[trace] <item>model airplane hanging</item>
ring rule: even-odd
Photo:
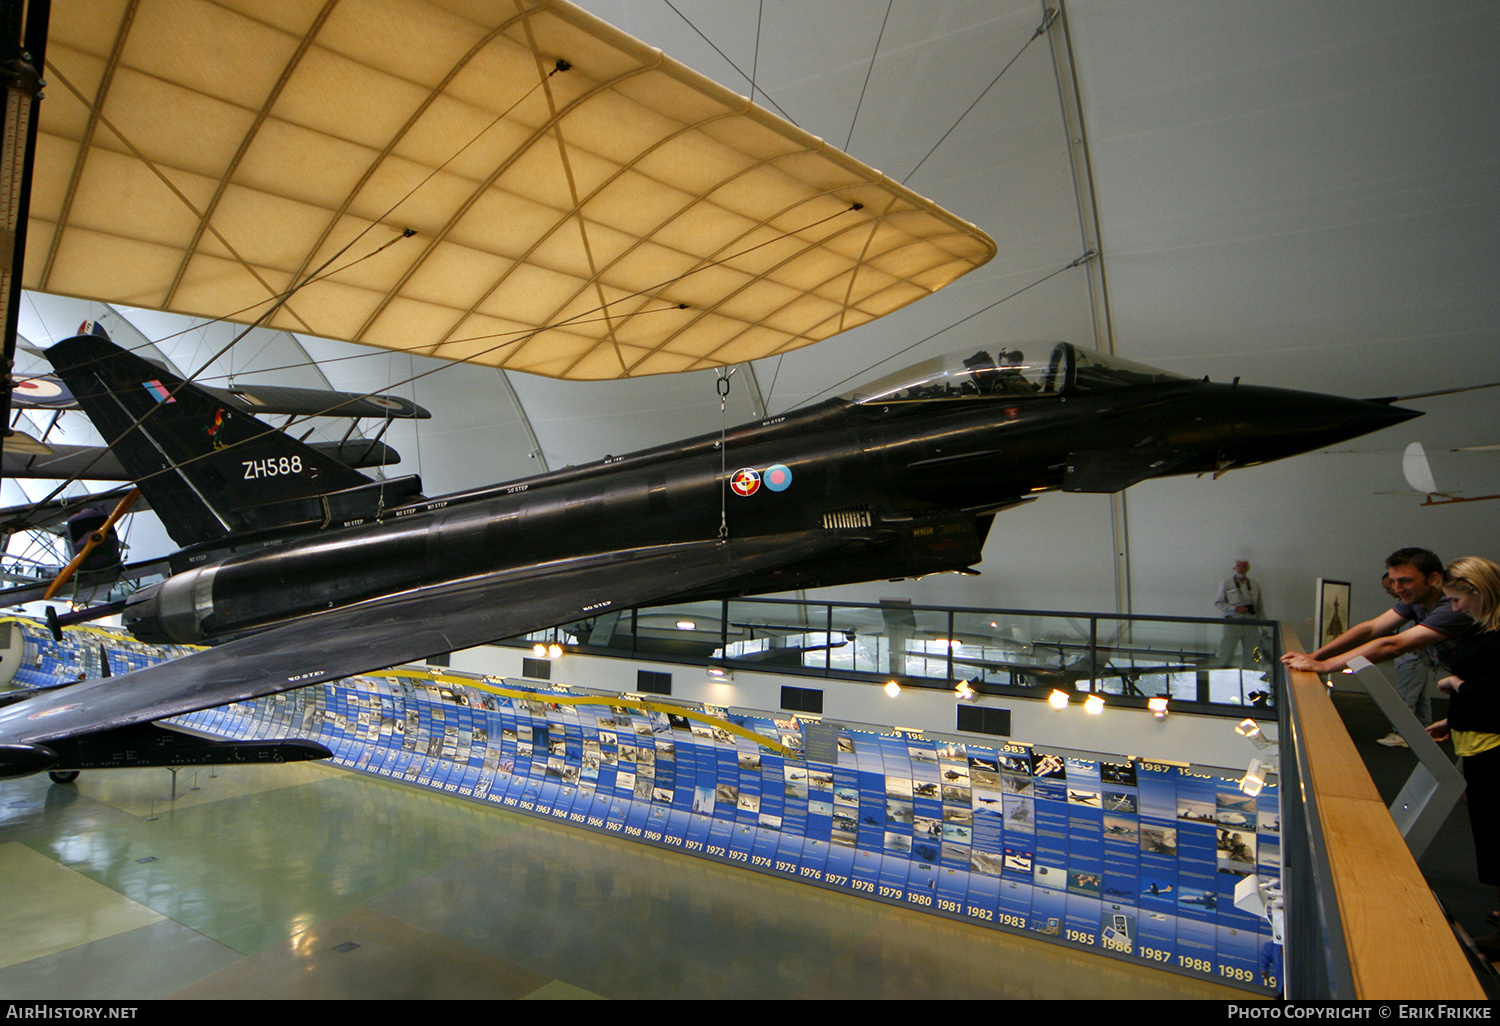
[[[29,699],[0,712],[0,773],[139,764],[146,757],[108,739],[164,717],[340,678],[612,611],[672,600],[771,592],[952,571],[973,572],[995,513],[1049,490],[1112,492],[1149,477],[1220,472],[1324,447],[1419,415],[1391,405],[1294,391],[1194,380],[1059,343],[1035,363],[1016,351],[929,362],[837,399],[716,434],[496,486],[428,499],[415,477],[374,482],[97,336],[78,336],[51,347],[48,356],[180,544],[170,580],[135,593],[122,617],[142,640],[223,643],[175,662]]]
[[[1409,486],[1426,496],[1422,506],[1443,505],[1457,503],[1500,499],[1500,494],[1464,496],[1451,490],[1440,490],[1436,482],[1424,447],[1421,442],[1414,441],[1408,445],[1403,454],[1403,472]],[[1493,451],[1494,446],[1477,446],[1452,450],[1456,452],[1479,451]]]

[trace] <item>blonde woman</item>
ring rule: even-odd
[[[1448,565],[1444,578],[1444,590],[1454,609],[1467,614],[1476,622],[1473,630],[1460,639],[1449,661],[1454,674],[1439,681],[1438,689],[1450,696],[1448,716],[1426,728],[1437,742],[1451,739],[1462,763],[1467,785],[1468,807],[1481,882],[1495,887],[1500,903],[1500,565],[1479,557],[1464,557]],[[1475,939],[1482,953],[1491,959],[1500,958],[1500,931]]]

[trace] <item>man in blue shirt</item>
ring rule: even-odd
[[[1285,653],[1281,659],[1290,669],[1318,673],[1332,673],[1344,670],[1356,655],[1377,664],[1419,649],[1428,673],[1402,674],[1403,698],[1416,714],[1425,693],[1428,676],[1443,663],[1448,643],[1466,633],[1474,625],[1468,616],[1452,609],[1442,589],[1443,564],[1433,552],[1418,548],[1402,548],[1386,559],[1389,582],[1398,600],[1391,609],[1370,620],[1357,624],[1311,654]],[[1415,624],[1407,629],[1394,633],[1406,623]]]

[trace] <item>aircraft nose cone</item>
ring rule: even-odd
[[[1377,402],[1308,393],[1291,393],[1296,397],[1282,404],[1281,410],[1303,430],[1326,435],[1332,440],[1345,440],[1383,429],[1422,415],[1421,412]]]
[[[1420,412],[1384,403],[1282,389],[1239,387],[1237,436],[1243,451],[1241,463],[1264,462],[1321,448],[1377,431],[1419,416]]]

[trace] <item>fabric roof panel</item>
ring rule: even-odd
[[[517,0],[476,7],[409,0],[344,0],[339,5],[217,6],[195,0],[144,3],[123,39],[106,38],[96,22],[70,6],[54,12],[49,74],[69,81],[103,119],[84,152],[77,147],[89,124],[74,95],[44,105],[38,177],[79,183],[76,195],[45,187],[32,194],[37,223],[66,221],[27,268],[29,286],[202,315],[250,320],[284,290],[357,238],[325,272],[332,277],[302,289],[271,321],[289,330],[384,346],[584,376],[651,372],[758,338],[779,350],[811,341],[847,321],[828,305],[858,298],[861,321],[887,312],[987,261],[995,250],[987,236],[815,138],[561,0]],[[463,328],[476,312],[533,334],[524,346],[473,346]],[[91,231],[111,236],[104,260],[91,253]],[[668,325],[659,313],[678,303],[692,308]],[[918,211],[872,231],[864,229],[895,211]],[[555,359],[538,351],[550,336],[563,348]],[[891,276],[920,279],[920,286],[891,288]],[[418,233],[374,255],[407,227]],[[602,350],[596,358],[578,349],[585,337]],[[828,288],[852,272],[855,288]],[[650,360],[652,349],[671,351],[673,359]],[[103,62],[123,55],[112,78]],[[132,259],[130,239],[147,253]],[[153,286],[144,269],[164,274]]]

